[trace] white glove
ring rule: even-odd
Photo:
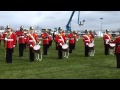
[[[37,44],[41,44],[41,40],[40,42]]]
[[[60,43],[60,46],[62,46],[62,43]]]
[[[31,44],[30,47],[33,47]]]
[[[7,38],[4,39],[7,40]]]
[[[15,47],[15,46],[16,45],[12,46]]]
[[[88,43],[85,44],[88,45]]]

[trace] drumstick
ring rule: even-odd
[[[41,44],[41,40],[38,44],[38,45]]]

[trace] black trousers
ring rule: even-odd
[[[23,56],[24,48],[24,44],[19,44],[19,56],[22,57]]]
[[[116,58],[117,64],[117,68],[120,68],[120,54],[116,54]]]
[[[62,59],[62,46],[58,46],[58,59]]]
[[[89,47],[87,46],[85,46],[85,57],[88,57],[89,55]]]
[[[75,42],[73,45],[73,51],[75,48]]]
[[[29,57],[31,62],[34,61],[35,53],[34,55],[33,48],[29,48]]]
[[[49,44],[43,44],[43,55],[47,55],[48,45]]]
[[[57,47],[58,43],[56,41],[55,45],[56,43],[56,50],[58,50],[58,45]]]
[[[52,41],[53,40],[49,41],[49,46],[52,46]]]
[[[6,50],[6,62],[8,63],[12,63],[12,60],[13,48],[9,49],[8,47]]]
[[[73,53],[72,52],[74,45],[75,44],[69,44],[69,53]]]
[[[26,49],[26,44],[27,46],[26,42],[24,45],[24,49]]]
[[[109,45],[104,45],[105,51],[104,50],[105,55],[109,55]]]

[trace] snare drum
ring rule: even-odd
[[[94,49],[94,43],[91,43],[88,45],[89,49]]]
[[[36,53],[40,53],[40,47],[41,49],[40,45],[35,45],[33,48],[34,52]]]
[[[62,47],[63,51],[64,50],[68,49],[68,45],[67,44],[63,44]]]
[[[111,43],[109,44],[111,49],[115,47],[115,43]]]

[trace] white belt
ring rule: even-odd
[[[49,40],[47,39],[42,39],[45,40]]]
[[[7,41],[13,41],[13,39],[7,39]]]
[[[88,41],[90,40],[86,40],[84,41]]]
[[[70,40],[73,40],[75,38],[70,38]]]
[[[24,36],[19,36],[19,38],[24,38]]]
[[[33,40],[29,40],[29,42],[35,42]]]

